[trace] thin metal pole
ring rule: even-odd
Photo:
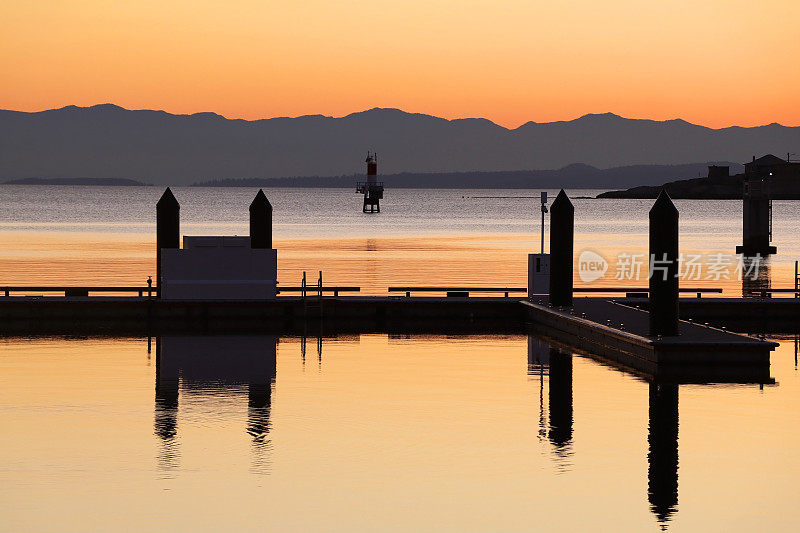
[[[544,247],[545,225],[545,212],[544,205],[542,206],[541,215],[541,253],[543,256],[544,252]]]
[[[547,203],[547,192],[542,190],[541,195],[541,232],[541,255],[544,255],[545,247],[544,249],[545,227],[545,216],[548,212]]]
[[[305,336],[305,331],[307,327],[307,315],[308,313],[307,309],[306,290],[306,271],[303,271],[303,275],[301,285],[302,302],[303,306],[304,324],[304,338]],[[303,343],[303,356],[305,356],[305,352],[304,348],[306,343]]]

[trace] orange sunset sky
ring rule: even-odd
[[[630,118],[681,119],[713,127],[768,124],[800,125],[800,0],[602,0],[523,1],[515,0],[309,1],[305,0],[79,1],[28,0],[3,2],[0,12],[0,49],[4,74],[0,89],[0,108],[34,111],[74,104],[83,106],[109,102],[129,108],[161,109],[175,113],[214,111],[227,117],[248,119],[309,114],[342,115],[373,107],[393,107],[450,118],[485,117],[510,128],[528,121],[568,120],[587,113],[613,112]]]

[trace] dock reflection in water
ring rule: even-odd
[[[718,372],[705,368],[696,373],[690,366],[682,372],[670,372],[668,381],[661,377],[658,371],[653,375],[647,375],[637,371],[630,370],[633,376],[648,381],[649,402],[648,407],[648,501],[652,512],[663,529],[678,509],[678,482],[679,384],[703,384],[698,381],[698,375],[712,384],[732,383],[739,384],[773,384],[774,380],[769,377],[769,369],[752,368],[731,373],[722,369]],[[528,335],[528,376],[539,377],[540,385],[540,432],[540,437],[547,435],[557,457],[562,460],[572,455],[573,435],[573,391],[572,356],[563,345],[556,347],[549,345],[547,340]],[[549,429],[545,415],[543,392],[545,376],[548,377],[548,401]],[[624,372],[628,371],[625,367],[591,354],[586,354],[599,361]],[[571,465],[563,462],[559,465],[562,471]]]
[[[156,339],[156,366],[155,433],[161,438],[162,448],[159,454],[159,465],[164,471],[177,467],[179,455],[178,442],[178,422],[179,390],[198,395],[213,395],[220,389],[235,389],[246,384],[248,414],[246,431],[252,438],[254,452],[253,469],[257,471],[266,471],[266,459],[264,455],[269,446],[271,396],[276,374],[277,337],[272,336],[161,336]]]
[[[178,422],[180,393],[212,396],[218,395],[221,387],[229,393],[247,387],[247,424],[243,431],[250,435],[254,452],[253,471],[263,473],[268,471],[265,453],[270,447],[270,408],[276,373],[277,338],[268,336],[161,336],[156,339],[156,368],[155,431],[162,443],[158,458],[159,469],[168,471],[179,467]],[[680,375],[667,382],[636,372],[637,378],[649,381],[647,475],[648,483],[647,498],[656,520],[665,527],[678,508],[678,429],[679,423],[678,392],[680,383],[696,383],[695,377],[689,371],[683,379]],[[569,472],[572,467],[574,419],[573,392],[573,355],[563,346],[554,346],[532,335],[527,338],[528,377],[539,380],[539,437],[550,443],[559,473]],[[307,339],[301,338],[301,355],[304,365]],[[757,371],[752,377],[752,383],[763,383],[763,375]],[[317,352],[320,365],[323,339],[317,338]],[[545,377],[548,389],[546,407],[544,395]],[[735,382],[748,382],[741,375],[737,375]]]
[[[448,530],[517,531],[526,527],[567,531],[721,530],[735,523],[735,529],[793,530],[800,519],[794,482],[800,474],[796,451],[800,441],[796,404],[800,395],[800,375],[795,369],[795,335],[782,339],[770,367],[781,386],[769,386],[763,375],[710,376],[711,385],[685,373],[656,378],[540,338],[517,335],[369,335],[308,338],[307,361],[303,366],[304,339],[263,337],[210,336],[154,338],[152,359],[146,356],[146,338],[6,338],[0,347],[0,428],[4,428],[0,457],[0,515],[7,531],[71,529],[113,530],[123,523],[133,530],[196,529],[354,531],[369,523],[379,530]],[[276,386],[276,349],[281,378]]]

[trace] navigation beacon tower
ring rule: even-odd
[[[383,191],[384,189],[383,182],[377,182],[377,154],[369,152],[365,161],[367,165],[367,182],[357,182],[356,188],[356,192],[363,195],[364,200],[363,205],[363,213],[380,213],[380,206],[379,202],[383,197]]]

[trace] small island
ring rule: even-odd
[[[136,180],[123,178],[24,178],[5,181],[3,184],[8,185],[57,185],[80,186],[148,186],[153,184],[144,183]]]

